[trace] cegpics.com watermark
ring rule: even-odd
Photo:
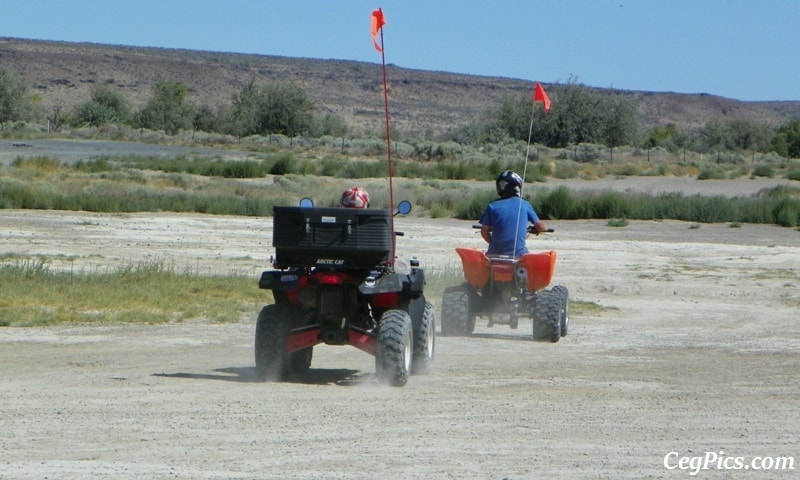
[[[795,457],[791,456],[734,456],[721,451],[706,451],[699,455],[688,455],[673,451],[666,454],[663,459],[663,467],[668,470],[686,471],[691,477],[697,475],[701,472],[710,470],[727,471],[747,470],[764,471],[794,471],[796,467]]]

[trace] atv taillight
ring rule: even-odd
[[[513,278],[514,268],[513,264],[508,263],[496,264],[493,263],[491,266],[494,281],[499,282],[510,282]]]
[[[381,293],[372,295],[370,303],[373,307],[378,308],[391,308],[396,306],[398,302],[399,296],[399,292],[389,292],[387,293]]]
[[[339,272],[331,273],[318,272],[315,276],[319,284],[328,285],[339,285],[343,283],[350,278],[348,276]]]

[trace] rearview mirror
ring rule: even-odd
[[[412,210],[412,206],[411,202],[407,200],[402,200],[398,205],[398,212],[396,212],[404,215],[407,214]]]

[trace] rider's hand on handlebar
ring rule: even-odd
[[[547,232],[552,232],[553,230],[552,229],[548,229],[544,223],[544,222],[540,221],[528,228],[529,233],[533,233],[538,236],[540,233]]]

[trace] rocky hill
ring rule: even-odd
[[[258,82],[290,81],[302,86],[308,93],[319,114],[332,113],[346,119],[351,131],[380,131],[383,125],[382,73],[380,64],[351,61],[298,58],[245,54],[0,38],[0,68],[9,68],[21,75],[41,98],[45,108],[67,111],[88,100],[91,88],[96,85],[114,86],[138,108],[151,96],[154,85],[162,81],[182,82],[190,88],[191,102],[217,109],[230,105],[232,96],[253,78]],[[410,69],[389,65],[387,69],[390,113],[393,125],[406,134],[434,135],[479,120],[506,96],[520,96],[532,91],[532,82],[527,80]],[[744,102],[707,94],[685,94],[611,90],[601,89],[608,94],[628,96],[634,101],[643,129],[671,123],[693,130],[711,119],[745,119],[775,126],[800,117],[800,102]]]

